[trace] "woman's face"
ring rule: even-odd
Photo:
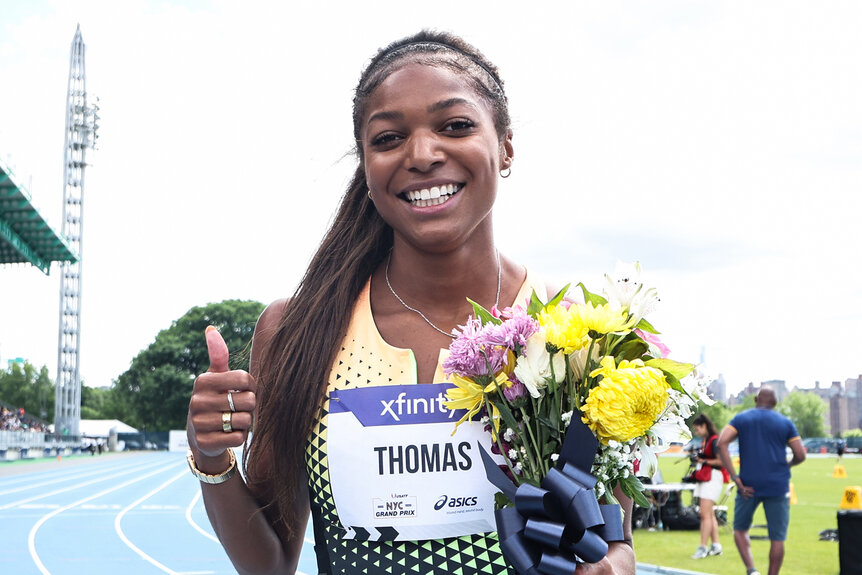
[[[466,242],[477,229],[486,228],[490,235],[490,215],[496,196],[498,172],[512,163],[511,135],[507,135],[502,144],[494,126],[494,119],[489,106],[475,91],[464,76],[449,69],[413,63],[393,72],[370,96],[360,131],[366,177],[377,210],[398,236],[416,246],[432,251],[448,251]]]
[[[694,431],[696,435],[703,437],[706,435],[706,425],[704,424],[695,424],[694,427]]]

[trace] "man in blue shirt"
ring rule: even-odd
[[[749,575],[760,575],[754,565],[748,533],[754,512],[759,504],[763,503],[771,545],[769,555],[769,575],[778,575],[784,556],[784,543],[789,522],[789,493],[790,467],[805,461],[805,451],[795,426],[791,420],[773,410],[777,402],[773,389],[763,386],[755,397],[755,408],[738,413],[723,430],[719,438],[718,448],[721,460],[738,489],[735,502],[734,525],[734,540]],[[739,439],[740,475],[736,474],[728,449],[729,444]],[[794,455],[788,463],[786,456],[787,445]]]

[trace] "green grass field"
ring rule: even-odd
[[[862,456],[845,457],[842,462],[847,474],[847,478],[832,478],[837,459],[833,456],[811,456],[800,466],[792,468],[792,483],[799,503],[792,505],[785,558],[781,573],[789,575],[839,574],[838,542],[819,541],[819,534],[823,529],[837,529],[837,513],[846,487],[862,485]],[[634,543],[638,562],[721,575],[743,575],[745,570],[733,541],[732,524],[734,495],[727,500],[729,524],[720,528],[720,537],[724,550],[723,555],[697,560],[689,558],[699,543],[699,531],[653,531],[639,529],[634,531]],[[678,482],[688,467],[686,461],[677,462],[679,457],[659,457],[659,465],[666,483]],[[752,539],[752,549],[756,567],[765,574],[768,567],[769,541]],[[760,507],[754,518],[754,525],[765,525],[765,518]],[[766,530],[752,527],[751,535],[766,534]],[[684,496],[684,503],[690,503],[690,497]]]

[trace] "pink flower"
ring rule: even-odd
[[[488,341],[488,331],[489,325],[483,326],[479,318],[470,318],[464,326],[460,326],[461,330],[456,339],[449,346],[450,355],[443,363],[444,372],[448,375],[455,373],[463,377],[471,378],[483,376],[493,376],[501,370],[506,360],[506,348],[492,343]]]
[[[651,346],[655,348],[660,353],[660,357],[665,358],[669,356],[670,350],[660,339],[657,335],[638,329],[634,329],[635,333]]]

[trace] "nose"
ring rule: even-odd
[[[445,161],[445,155],[440,142],[436,134],[424,130],[415,132],[410,136],[406,146],[405,169],[421,172],[427,172],[441,164]]]

